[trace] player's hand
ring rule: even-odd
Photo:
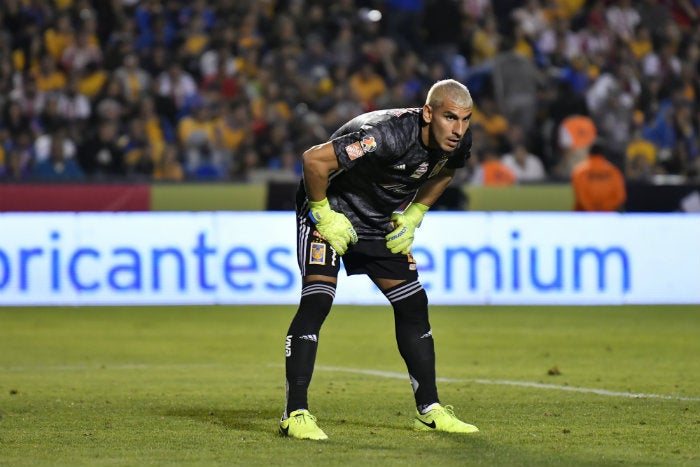
[[[322,200],[317,202],[309,200],[310,209],[309,216],[315,224],[317,230],[330,245],[339,255],[343,255],[347,250],[348,246],[357,242],[358,238],[357,234],[351,223],[344,214],[332,210],[326,197]]]
[[[397,212],[393,213],[391,219],[395,229],[385,237],[387,241],[386,246],[393,253],[409,254],[411,249],[414,238],[415,229],[420,226],[425,213],[428,211],[429,207],[419,203],[412,203],[401,213]]]

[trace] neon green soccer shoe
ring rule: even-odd
[[[308,410],[303,409],[291,412],[288,418],[280,421],[280,433],[285,436],[298,439],[323,440],[327,440],[328,436],[319,428],[316,422],[316,417],[311,414]]]
[[[425,414],[416,413],[416,417],[414,421],[414,429],[420,431],[437,431],[453,433],[474,433],[480,431],[477,427],[459,420],[455,415],[452,406],[448,405],[443,407],[439,404]]]

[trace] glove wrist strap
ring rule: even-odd
[[[429,209],[429,206],[419,203],[413,202],[404,210],[403,215],[407,218],[411,220],[416,227],[420,226],[420,225],[425,214]]]
[[[308,215],[311,221],[315,224],[319,222],[331,212],[331,209],[327,197],[319,201],[313,201],[309,200],[308,202],[310,210]]]

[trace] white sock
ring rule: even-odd
[[[422,410],[421,409],[421,414],[425,414],[431,410],[437,407],[439,407],[440,404],[436,402],[429,405]]]

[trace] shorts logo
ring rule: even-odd
[[[424,162],[419,165],[419,166],[410,177],[413,178],[420,178],[427,172],[429,164],[428,162]]]
[[[326,265],[326,245],[323,243],[311,242],[311,249],[310,253],[309,264],[314,265]]]
[[[408,261],[409,265],[409,270],[413,271],[417,270],[417,266],[415,258],[414,258],[410,252],[409,252],[407,256]]]
[[[363,138],[361,142],[361,146],[365,153],[375,151],[377,147],[377,144],[374,137],[368,135]]]
[[[361,142],[358,141],[349,145],[344,148],[350,160],[354,160],[361,157],[366,153],[362,147]]]

